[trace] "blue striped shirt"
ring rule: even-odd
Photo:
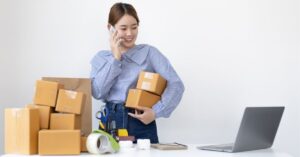
[[[155,104],[152,108],[156,114],[156,118],[163,117],[169,117],[173,111],[179,103],[182,97],[184,90],[184,86],[181,80],[172,66],[168,60],[159,50],[152,46],[144,44],[140,44],[142,45],[137,45],[127,51],[128,52],[123,53],[120,61],[114,58],[112,52],[107,50],[101,51],[96,54],[91,61],[92,68],[91,72],[92,88],[92,94],[95,99],[101,100],[105,102],[109,101],[116,102],[125,102],[126,100],[129,89],[133,89],[137,87],[136,86],[139,74],[142,71],[146,71],[151,72],[158,73],[167,80],[167,84],[166,88],[163,93],[160,101]]]

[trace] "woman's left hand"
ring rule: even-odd
[[[145,107],[137,107],[134,114],[133,113],[129,113],[127,114],[135,118],[140,120],[142,122],[147,125],[148,124],[155,120],[155,113],[151,108]],[[143,113],[139,113],[140,110]]]

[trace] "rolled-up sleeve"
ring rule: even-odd
[[[161,100],[152,107],[152,108],[156,114],[156,118],[163,117],[169,117],[171,114],[173,112],[180,102],[183,95],[185,89],[184,85],[182,81],[166,57],[161,54],[156,48],[152,47],[149,54],[150,61],[155,72],[158,73],[167,80],[167,85],[161,97]]]
[[[90,76],[92,83],[92,94],[95,99],[100,99],[105,100],[111,88],[116,80],[117,76],[120,75],[120,74],[122,70],[122,66],[121,62],[115,59],[108,58],[107,55],[110,52],[102,51],[101,51],[97,53],[97,54],[91,61],[92,70],[91,71]]]

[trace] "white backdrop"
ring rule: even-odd
[[[133,4],[137,10],[141,21],[139,37],[137,43],[147,43],[155,46],[167,56],[181,77],[186,87],[182,102],[169,119],[158,119],[158,129],[161,142],[202,143],[215,143],[230,142],[235,138],[244,108],[248,106],[276,106],[285,105],[286,109],[274,144],[274,148],[299,156],[300,134],[299,112],[300,94],[300,55],[300,4],[298,0],[212,0],[208,1],[194,0],[177,1],[171,0],[153,0],[151,1],[126,1]],[[1,84],[0,93],[1,114],[6,107],[20,107],[32,102],[35,81],[43,76],[80,77],[89,77],[90,66],[89,61],[98,50],[108,49],[108,33],[106,29],[108,12],[114,1],[88,0],[90,1],[74,0],[0,0],[0,56]],[[4,146],[3,129],[0,129],[1,137],[0,148],[2,154]],[[94,100],[93,107],[96,111],[100,103]],[[3,128],[3,117],[0,123],[0,128]],[[95,120],[93,124],[95,128],[97,124]]]

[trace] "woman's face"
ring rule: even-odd
[[[115,29],[117,30],[118,37],[122,38],[124,40],[121,42],[121,46],[122,46],[125,48],[132,48],[135,44],[136,39],[138,34],[138,24],[136,20],[133,16],[125,14],[115,25]]]

